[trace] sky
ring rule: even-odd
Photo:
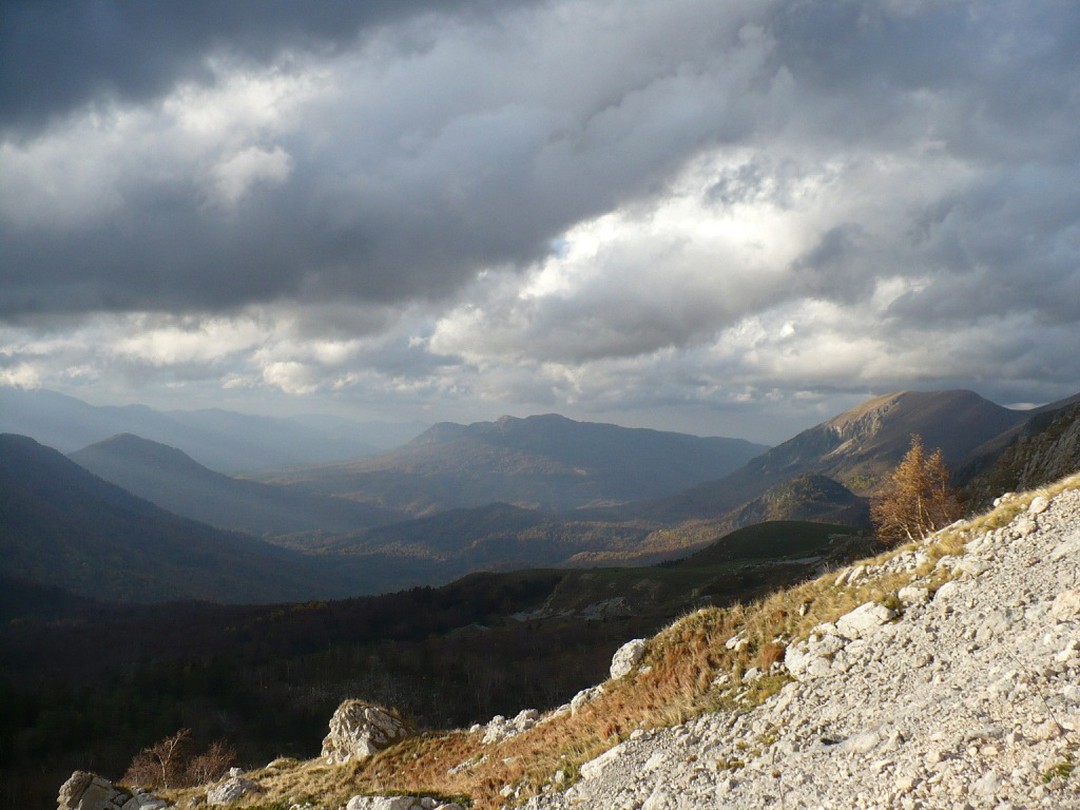
[[[0,8],[0,385],[58,390],[91,402],[461,422],[540,413],[777,443],[874,395],[894,390],[967,388],[1010,407],[1052,401],[1080,392],[1080,5],[1067,1],[846,0],[388,0],[378,1],[194,0],[182,4],[111,0],[7,1]]]

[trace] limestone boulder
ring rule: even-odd
[[[1080,589],[1070,589],[1059,594],[1054,600],[1051,607],[1051,615],[1059,622],[1071,621],[1080,619]]]
[[[629,673],[641,660],[646,650],[646,639],[634,639],[621,646],[614,654],[610,667],[610,678],[614,680],[622,677]]]
[[[853,639],[861,638],[871,632],[876,628],[892,620],[898,615],[897,611],[884,605],[873,602],[868,602],[840,617],[836,622],[836,626],[840,634],[846,638]]]
[[[346,810],[462,810],[459,804],[453,803],[444,803],[434,797],[424,796],[358,796],[351,797],[346,806]]]
[[[597,685],[580,691],[573,697],[569,705],[572,714],[576,714],[586,705],[602,696],[605,692],[603,685]]]
[[[117,787],[107,780],[95,774],[83,771],[75,771],[72,775],[61,787],[57,798],[58,810],[159,810],[170,806],[165,800],[144,791],[131,792]]]
[[[340,764],[352,761],[362,761],[382,750],[410,736],[413,731],[395,710],[360,700],[347,700],[338,707],[330,721],[329,732],[323,740],[321,756],[331,764]]]
[[[495,716],[484,728],[485,734],[481,742],[486,745],[502,742],[523,733],[533,727],[540,718],[539,712],[534,709],[521,710],[514,718],[508,720],[500,715]]]
[[[232,774],[229,778],[209,789],[206,800],[208,805],[226,805],[237,801],[245,796],[263,792],[263,788],[257,783],[238,774]]]

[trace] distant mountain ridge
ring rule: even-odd
[[[263,536],[285,535],[303,532],[352,532],[402,519],[403,515],[345,499],[323,496],[287,487],[233,478],[206,468],[178,449],[129,434],[120,434],[70,454],[69,458],[96,475],[171,512],[220,528]]]
[[[151,598],[134,583],[154,582],[156,598],[277,599],[222,586],[223,577],[245,571],[273,586],[296,585],[292,598],[306,599],[331,593],[368,593],[441,582],[476,570],[510,570],[544,565],[575,566],[644,564],[669,560],[704,546],[731,530],[764,522],[792,520],[865,527],[868,496],[908,448],[911,433],[920,433],[928,447],[942,446],[950,463],[978,457],[981,470],[994,469],[1029,487],[1036,477],[1066,471],[1080,459],[1080,405],[1022,411],[1002,408],[969,391],[905,392],[876,397],[753,457],[725,475],[660,498],[630,500],[631,493],[668,488],[735,463],[729,451],[750,455],[761,448],[750,443],[574,421],[554,414],[461,425],[441,422],[395,452],[340,464],[293,468],[268,478],[294,485],[278,486],[252,479],[234,479],[207,469],[181,450],[131,435],[118,435],[72,454],[73,458],[147,501],[118,489],[72,485],[72,469],[56,466],[52,494],[26,499],[14,466],[0,478],[0,498],[19,507],[0,520],[13,568],[5,574],[74,588],[64,576],[105,578],[121,599]],[[139,542],[141,520],[160,538],[160,566]],[[206,524],[257,533],[288,549],[285,556],[248,536],[213,531]],[[0,447],[0,467],[18,455]]]
[[[67,454],[117,434],[130,433],[180,449],[205,466],[225,473],[347,459],[386,450],[407,441],[423,429],[416,425],[367,424],[331,416],[268,417],[215,409],[163,412],[142,405],[96,406],[50,390],[26,390],[0,386],[0,432],[27,436]]]
[[[224,602],[265,602],[306,600],[318,594],[343,597],[351,592],[350,581],[322,561],[264,543],[246,535],[220,531],[167,512],[95,476],[56,451],[22,435],[0,434],[0,563],[5,575],[41,584],[59,586],[76,594],[107,600],[143,602],[196,599]]]
[[[920,434],[927,448],[941,448],[947,462],[954,467],[978,447],[1029,419],[1030,413],[1002,407],[968,390],[932,392],[903,391],[876,397],[832,419],[804,431],[755,458],[735,472],[664,500],[643,506],[635,513],[655,519],[677,519],[706,516],[720,516],[755,498],[773,486],[809,472],[831,478],[858,495],[870,495],[909,448],[911,434]]]
[[[767,448],[739,439],[693,436],[686,434],[576,421],[552,413],[524,418],[503,417],[496,421],[462,425],[441,422],[396,451],[340,464],[324,465],[272,475],[260,475],[260,479],[302,485],[321,492],[366,500],[386,508],[405,510],[418,516],[453,508],[468,508],[499,501],[525,507],[557,511],[663,496],[734,470]]]

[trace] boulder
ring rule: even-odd
[[[237,774],[232,774],[229,778],[208,790],[207,795],[207,805],[221,805],[230,804],[245,796],[263,792],[263,788],[258,784]]]
[[[533,727],[541,717],[536,709],[525,709],[520,712],[512,719],[508,720],[500,715],[495,716],[484,728],[485,734],[482,741],[484,745],[502,742],[523,733]]]
[[[847,638],[854,639],[863,637],[874,629],[890,621],[898,615],[897,611],[884,605],[873,602],[867,602],[839,618],[836,622],[837,628],[841,635]]]
[[[571,714],[576,714],[583,707],[603,695],[605,690],[601,684],[596,686],[589,687],[577,693],[571,700],[570,705]]]
[[[432,797],[402,796],[358,796],[351,797],[346,806],[346,810],[461,810],[460,804],[452,803],[444,803]]]
[[[628,642],[621,646],[614,654],[610,667],[610,678],[614,680],[622,677],[629,673],[641,660],[646,650],[646,640],[638,638]]]
[[[58,810],[158,810],[169,806],[166,801],[149,793],[139,791],[132,793],[117,787],[104,778],[85,771],[75,771],[69,779],[61,786],[58,797]]]
[[[1070,589],[1059,594],[1054,600],[1051,607],[1051,615],[1059,622],[1064,622],[1074,620],[1080,618],[1080,589]]]
[[[332,764],[340,764],[352,761],[361,761],[411,735],[412,731],[396,711],[360,700],[347,700],[338,707],[329,723],[329,732],[323,741],[321,756]]]
[[[928,602],[930,597],[928,587],[917,585],[907,585],[900,589],[897,595],[900,602],[907,606],[916,606],[924,604]]]

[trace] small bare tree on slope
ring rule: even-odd
[[[878,539],[887,544],[918,540],[948,525],[961,516],[961,509],[955,493],[949,485],[949,473],[939,448],[927,457],[921,436],[912,433],[910,448],[871,503],[871,517]]]

